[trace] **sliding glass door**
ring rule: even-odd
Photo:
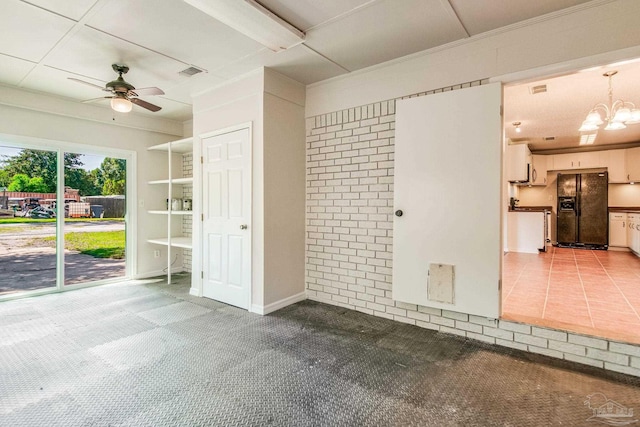
[[[57,285],[57,227],[55,211],[50,204],[43,201],[55,198],[58,179],[57,156],[56,151],[39,150],[8,145],[0,142],[0,297],[32,291],[55,289]]]
[[[127,204],[127,194],[135,186],[128,180],[135,158],[132,152],[101,149],[64,150],[64,144],[43,144],[46,148],[31,144],[4,142],[0,138],[0,299],[64,290],[67,287],[76,287],[103,283],[128,277],[127,258],[131,250],[127,250],[127,223],[130,209]]]
[[[66,152],[65,159],[64,240],[65,244],[64,259],[64,286],[80,284],[124,277],[126,273],[125,249],[126,245],[125,228],[126,198],[126,159]]]

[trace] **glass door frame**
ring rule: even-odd
[[[54,293],[117,282],[131,280],[137,270],[137,202],[137,156],[135,151],[44,139],[4,134],[0,134],[0,143],[20,149],[44,150],[56,153],[57,164],[56,201],[56,206],[64,208],[64,174],[65,170],[64,153],[73,153],[118,158],[126,160],[126,193],[125,202],[126,210],[124,219],[125,223],[125,276],[69,285],[64,284],[65,273],[64,244],[64,215],[56,215],[56,287],[22,292],[0,296],[0,301],[8,300]]]

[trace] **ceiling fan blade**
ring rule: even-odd
[[[102,97],[94,98],[82,101],[80,102],[85,103],[89,103],[94,102],[100,100],[114,98],[114,96],[106,96]]]
[[[70,80],[79,83],[94,87],[95,88],[106,91],[107,89],[104,88],[104,87],[88,82],[78,79],[70,77],[67,78]]]
[[[157,95],[165,95],[164,91],[156,87],[149,87],[145,88],[138,88],[131,91],[130,91],[129,95],[137,96],[138,95],[148,96]]]
[[[130,98],[130,101],[135,104],[148,110],[154,112],[161,110],[161,107],[155,105],[134,97],[135,98]]]

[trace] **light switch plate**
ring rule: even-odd
[[[427,296],[428,300],[438,302],[450,304],[454,304],[454,266],[449,264],[431,263],[429,266],[429,272],[427,288]]]

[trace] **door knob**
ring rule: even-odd
[[[240,224],[240,228],[241,230],[245,230],[249,227],[245,224],[241,225]]]

